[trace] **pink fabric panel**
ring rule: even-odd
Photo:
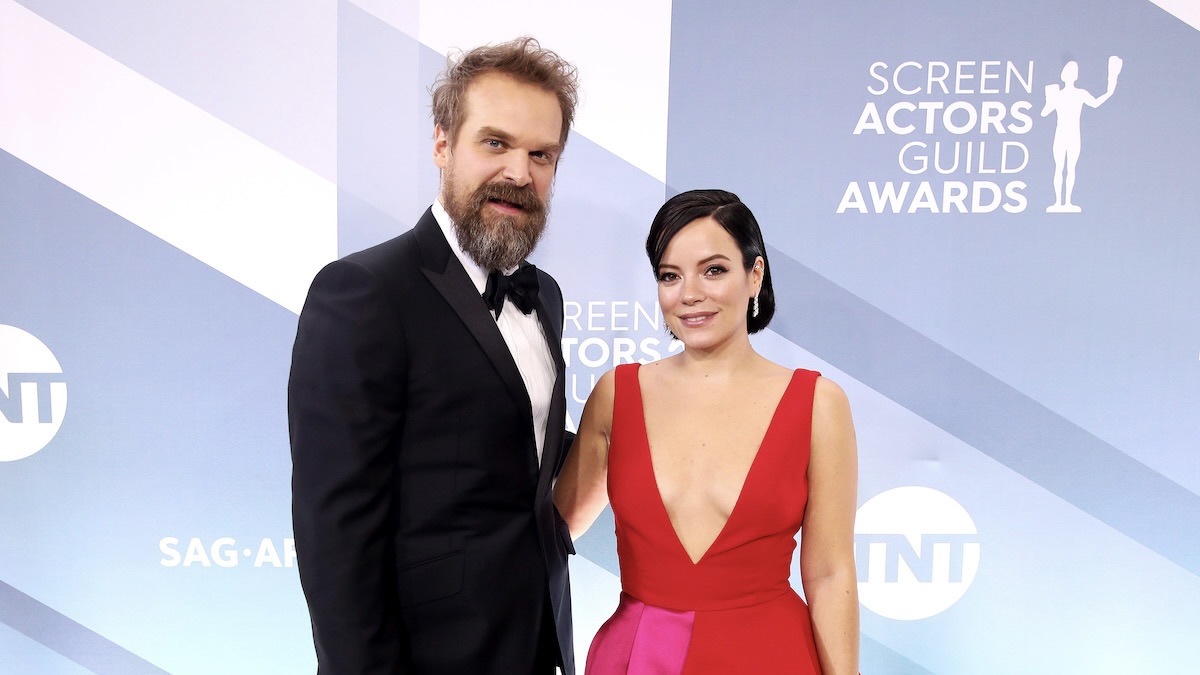
[[[677,675],[682,672],[691,638],[695,613],[691,611],[675,611],[647,605],[622,592],[620,605],[615,613],[598,631],[590,647],[584,675]]]

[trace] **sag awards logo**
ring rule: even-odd
[[[67,406],[67,387],[61,366],[51,351],[36,337],[16,327],[0,324],[0,461],[15,461],[31,456],[45,447],[54,437],[60,428]]]
[[[1107,90],[1097,97],[1076,85],[1081,67],[1074,61],[1067,62],[1055,83],[1035,88],[1035,63],[1010,61],[904,62],[892,67],[888,62],[874,62],[868,69],[867,100],[853,130],[854,137],[897,137],[895,179],[849,182],[838,204],[836,213],[990,213],[1000,209],[1009,213],[1022,213],[1030,206],[1027,191],[1031,181],[1053,182],[1055,201],[1044,208],[1049,213],[1079,213],[1083,209],[1071,200],[1082,143],[1080,121],[1085,107],[1097,108],[1113,95],[1123,63],[1114,55],[1108,61]],[[1051,148],[1030,148],[1025,138],[1038,119],[1052,116],[1056,125]],[[1053,178],[1027,175],[1031,152],[1052,154],[1054,162]]]
[[[561,346],[569,375],[566,389],[569,410],[581,409],[601,375],[618,365],[635,362],[648,363],[682,350],[682,343],[674,340],[667,334],[660,306],[656,303],[647,304],[635,301],[611,300],[583,302],[564,301],[564,335]],[[567,423],[570,431],[575,431],[577,418],[569,414]]]
[[[931,617],[951,607],[965,594],[976,576],[980,560],[980,546],[976,528],[968,512],[956,501],[942,492],[927,487],[907,486],[886,491],[867,501],[857,512],[855,528],[855,553],[860,603],[875,613],[894,620],[916,620]]]

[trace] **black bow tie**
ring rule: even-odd
[[[527,264],[521,266],[511,275],[504,275],[498,271],[494,271],[489,274],[482,298],[497,318],[501,312],[506,296],[519,309],[525,314],[529,314],[534,308],[539,290],[536,267]]]

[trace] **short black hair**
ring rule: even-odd
[[[659,209],[652,222],[646,242],[646,252],[656,276],[666,248],[675,235],[686,226],[699,219],[711,217],[731,235],[743,255],[743,269],[749,272],[758,256],[764,260],[764,273],[759,294],[759,313],[754,317],[752,310],[753,300],[747,302],[747,331],[752,334],[766,328],[774,315],[775,305],[770,266],[767,260],[766,248],[758,222],[747,206],[734,193],[716,189],[699,189],[681,193],[671,198]]]

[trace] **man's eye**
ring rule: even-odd
[[[489,139],[484,141],[485,145],[490,148],[498,149],[503,147],[503,143],[497,140],[493,139]]]

